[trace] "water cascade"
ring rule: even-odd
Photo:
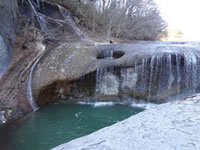
[[[200,73],[199,64],[198,53],[192,52],[187,49],[181,53],[177,51],[173,52],[172,51],[158,52],[153,53],[151,56],[141,57],[141,59],[135,59],[134,65],[129,65],[121,67],[113,66],[99,68],[94,72],[86,75],[81,78],[78,82],[78,86],[75,86],[76,90],[71,93],[76,93],[76,97],[90,97],[89,100],[94,99],[101,101],[139,101],[144,100],[149,102],[158,103],[162,103],[171,99],[179,98],[179,99],[186,95],[193,94],[198,91],[200,83],[198,74]],[[112,61],[116,59],[114,55],[116,51],[109,50],[98,56],[98,59],[103,59],[106,61]],[[180,47],[174,47],[175,49],[180,50]],[[77,87],[81,87],[78,92],[77,92]],[[73,94],[69,96],[73,97]]]
[[[96,96],[101,95],[116,95],[119,91],[118,92],[119,84],[116,77],[115,78],[114,71],[114,67],[107,67],[105,68],[98,68],[96,72]],[[113,51],[108,51],[104,53],[103,54],[103,58],[108,60],[112,60],[113,58]]]
[[[142,58],[141,64],[136,62],[134,67],[122,68],[118,75],[112,71],[115,69],[108,69],[110,70],[109,74],[113,74],[116,78],[112,85],[118,85],[119,92],[115,95],[126,96],[130,96],[133,98],[138,98],[145,99],[149,101],[156,101],[156,99],[159,104],[159,100],[167,99],[169,97],[175,95],[179,98],[182,94],[187,93],[195,93],[199,86],[199,79],[198,75],[200,70],[198,69],[199,61],[193,52],[184,53],[184,55],[180,54],[166,53],[160,54],[156,54],[148,58]],[[97,81],[102,80],[103,76],[105,77],[106,72],[98,71]],[[108,70],[104,68],[99,70]],[[101,82],[100,85],[105,83]],[[107,90],[109,89],[103,88]]]

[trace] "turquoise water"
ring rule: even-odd
[[[95,107],[91,105],[80,105],[76,104],[72,105],[62,105],[59,104],[55,105],[51,105],[38,110],[38,111],[32,113],[24,120],[20,122],[17,128],[11,130],[6,132],[10,137],[7,143],[6,149],[11,150],[47,150],[71,140],[91,133],[106,126],[112,125],[113,124],[139,112],[144,110],[141,108],[136,108],[129,106],[125,105],[121,105],[103,106]]]

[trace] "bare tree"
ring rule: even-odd
[[[79,21],[78,22],[82,27],[88,29],[92,35],[96,35],[108,37],[115,37],[124,39],[135,40],[154,40],[163,33],[165,33],[166,28],[166,24],[161,17],[156,4],[153,0],[72,0],[59,1],[57,0],[45,0],[48,1],[55,2],[60,4],[70,10]]]

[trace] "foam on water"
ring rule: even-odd
[[[141,103],[135,104],[137,103],[132,103],[131,106],[134,107],[142,108],[147,109],[151,109],[157,107],[158,104],[148,103]]]
[[[100,129],[118,122],[138,113],[144,110],[139,108],[133,108],[130,106],[121,105],[117,105],[106,107],[94,107],[90,105],[81,105],[71,104],[67,105],[60,104],[56,105],[50,105],[42,108],[37,111],[32,113],[19,123],[19,126],[17,125],[12,129],[5,130],[3,135],[0,129],[0,146],[2,150],[48,150],[63,143],[89,134]],[[1,145],[2,141],[6,143],[5,148]],[[9,136],[8,139],[4,137]]]
[[[81,101],[83,102],[78,102],[78,104],[85,105],[92,105],[94,107],[105,107],[117,105],[126,105],[138,108],[142,108],[147,109],[155,108],[157,105],[158,104],[148,103],[133,103],[135,102],[131,103],[117,102],[85,102]]]
[[[124,104],[121,102],[78,102],[78,104],[85,105],[91,105],[95,107],[101,107],[108,106],[112,106],[118,104]]]

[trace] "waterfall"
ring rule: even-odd
[[[31,106],[33,110],[34,111],[35,111],[39,108],[38,107],[34,99],[32,91],[32,75],[35,68],[42,56],[43,56],[44,52],[43,50],[43,52],[39,54],[37,58],[31,67],[30,70],[28,78],[27,87],[27,95],[29,103]]]
[[[169,73],[168,84],[168,89],[169,91],[172,87],[173,79],[174,81],[172,70],[172,57],[170,53],[167,57],[168,57],[167,60],[167,65],[169,69]]]
[[[96,94],[99,93],[99,88],[100,80],[102,75],[101,71],[103,70],[98,68],[96,72],[96,87],[95,92]]]
[[[107,96],[111,96],[113,95],[121,97],[131,97],[134,99],[144,99],[148,101],[152,101],[158,103],[165,99],[168,100],[170,96],[174,96],[177,98],[181,98],[180,96],[183,94],[191,94],[195,93],[200,86],[199,83],[200,83],[198,74],[200,73],[199,66],[198,68],[199,63],[196,55],[191,49],[187,49],[176,47],[171,47],[174,52],[170,50],[169,46],[169,50],[163,53],[155,53],[151,56],[143,57],[138,63],[138,60],[133,63],[132,68],[129,63],[127,58],[128,67],[118,68],[112,67],[98,68],[96,71],[96,96],[100,95]],[[113,51],[107,50],[103,55],[104,59],[111,60],[115,59],[113,56]],[[184,52],[181,51],[184,50]]]
[[[198,66],[198,61],[196,57],[192,52],[189,52],[183,56],[186,58],[184,62],[185,64],[185,68],[184,68],[186,75],[186,84],[187,88],[191,88],[193,93],[194,92],[196,91],[196,88],[198,88],[199,80],[198,76],[199,72],[198,68],[197,64]]]
[[[176,93],[180,93],[180,80],[181,82],[180,70],[179,57],[176,53],[176,64],[177,78],[177,90],[178,92]]]
[[[145,86],[145,76],[146,76],[145,72],[146,70],[145,66],[146,62],[145,64],[146,60],[147,59],[142,59],[142,76],[141,74],[142,77],[141,82],[141,86],[143,90]]]
[[[119,89],[118,85],[119,86],[118,80],[114,73],[114,68],[112,67],[106,67],[104,68],[98,68],[96,72],[96,96],[101,95],[113,95],[118,93],[118,87]],[[113,58],[113,51],[106,51],[103,55],[104,59],[112,60]]]
[[[152,88],[153,77],[154,65],[156,57],[154,56],[152,56],[150,64],[150,80],[148,90],[148,100],[151,94],[151,89],[152,91],[151,87]]]
[[[198,87],[198,82],[197,75],[198,77],[197,72],[198,74],[197,65],[197,58],[196,57],[193,53],[189,53],[191,54],[191,60],[192,72],[191,70],[192,74],[192,87],[194,88],[194,92],[195,92],[197,87]]]

